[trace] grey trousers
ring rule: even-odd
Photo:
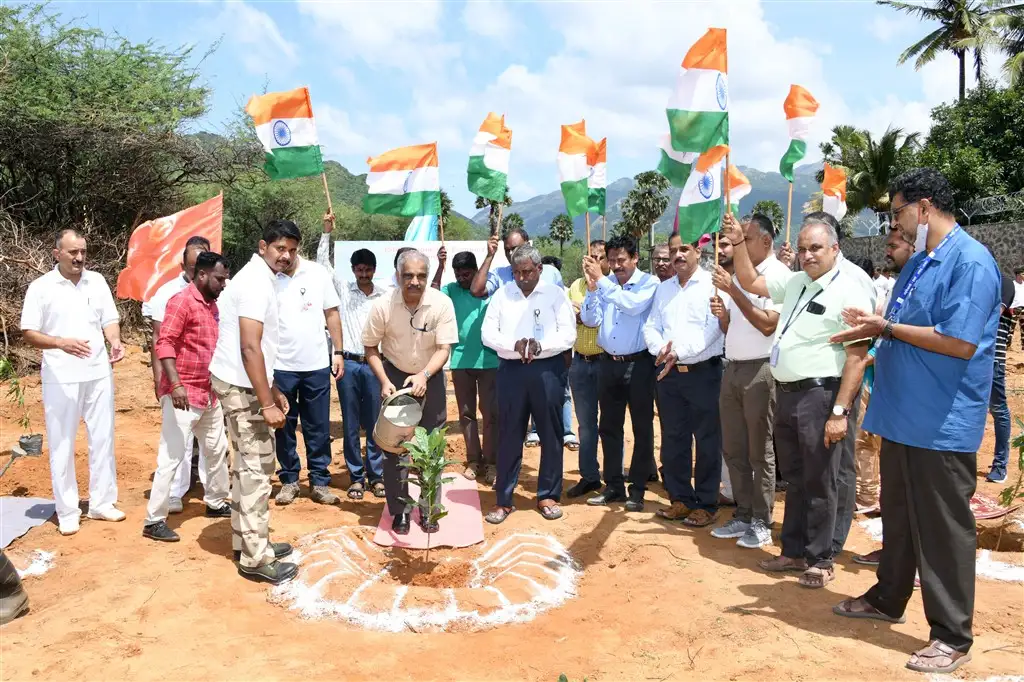
[[[496,369],[452,369],[451,374],[455,396],[458,407],[460,424],[467,452],[467,464],[496,465],[497,441],[497,398],[495,386],[497,373]],[[478,402],[483,424],[481,428],[477,418]]]
[[[737,506],[735,517],[748,523],[755,517],[771,525],[775,494],[775,454],[773,440],[773,423],[776,399],[775,386],[768,358],[748,361],[730,361],[725,369],[719,401],[722,426],[723,453],[732,484],[733,497]]]
[[[976,521],[970,507],[970,499],[976,488],[976,453],[945,452],[912,447],[882,439],[880,460],[882,520],[885,534],[876,583],[864,596],[865,600],[879,611],[894,617],[902,616],[913,592],[915,572],[919,570],[924,611],[931,630],[929,639],[938,639],[957,651],[968,652],[973,642],[972,626],[975,590]]]

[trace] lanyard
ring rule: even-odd
[[[795,321],[814,300],[823,292],[825,287],[822,287],[812,296],[808,300],[799,310],[795,305],[786,323],[779,334],[776,344],[777,346],[786,332]],[[806,284],[801,290],[797,300],[798,305],[806,290]],[[838,269],[829,282],[830,285],[837,278],[840,273]]]
[[[902,291],[891,304],[886,318],[891,321],[896,321],[903,306],[915,290],[920,278],[928,267],[934,260],[936,256],[961,229],[957,224],[952,231],[946,235],[934,249],[923,259],[905,285]]]

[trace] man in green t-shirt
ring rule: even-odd
[[[493,485],[496,477],[497,428],[497,404],[495,385],[498,363],[497,353],[484,346],[481,339],[481,330],[490,297],[478,298],[471,293],[470,286],[478,270],[476,258],[472,252],[460,252],[454,256],[452,263],[456,281],[445,285],[441,290],[453,301],[460,340],[451,349],[450,368],[467,455],[467,467],[463,475],[471,481],[482,473],[486,484]],[[482,429],[478,424],[477,413],[478,401],[483,420]],[[441,259],[438,274],[444,266]]]

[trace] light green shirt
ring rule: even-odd
[[[456,282],[451,282],[442,287],[442,292],[452,300],[458,327],[459,341],[452,346],[449,367],[453,369],[496,369],[499,363],[497,354],[491,349],[484,346],[481,339],[481,329],[490,298],[478,298],[472,295],[468,289],[464,289]]]
[[[810,378],[841,377],[846,358],[844,345],[830,343],[828,338],[848,327],[840,317],[844,308],[853,307],[873,312],[873,299],[849,269],[837,261],[835,267],[814,281],[805,273],[771,269],[765,272],[765,281],[772,300],[783,305],[773,344],[778,346],[777,361],[771,369],[775,380],[782,382],[792,382]],[[820,314],[811,313],[804,307],[814,296],[813,303],[823,306],[825,311]]]

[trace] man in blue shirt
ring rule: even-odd
[[[622,473],[624,450],[624,421],[627,404],[630,412],[634,437],[634,446],[630,469],[630,488],[626,511],[641,511],[648,477],[655,472],[653,448],[654,392],[654,358],[648,353],[643,331],[659,282],[656,277],[638,270],[638,248],[635,240],[628,236],[616,236],[606,243],[606,252],[611,274],[604,276],[599,261],[589,255],[583,259],[587,293],[579,316],[584,325],[599,328],[597,342],[604,351],[598,377],[598,397],[600,412],[598,431],[604,455],[604,474],[606,486],[602,493],[587,500],[588,505],[597,506],[626,500],[625,481]]]
[[[487,255],[484,259],[470,286],[470,292],[479,298],[489,297],[502,286],[514,281],[513,272],[511,264],[512,254],[520,246],[529,244],[530,240],[529,236],[525,229],[516,227],[509,230],[504,237],[503,244],[506,258],[510,264],[497,268],[491,273],[491,266],[499,244],[499,238],[497,234],[491,236],[488,241]],[[552,266],[541,267],[541,280],[564,288],[562,277],[558,269]]]
[[[999,271],[988,250],[959,227],[953,216],[953,195],[948,181],[936,171],[925,167],[898,177],[890,188],[892,222],[918,245],[897,281],[885,317],[850,309],[843,314],[854,328],[832,339],[879,337],[872,397],[863,425],[866,430],[881,436],[881,505],[885,536],[875,586],[859,598],[845,600],[833,609],[837,615],[903,623],[905,608],[913,592],[915,571],[919,570],[925,615],[931,627],[930,644],[912,655],[905,667],[920,672],[948,674],[970,660],[974,603],[976,526],[969,502],[976,488],[976,452],[982,441],[992,377],[999,308]]]

